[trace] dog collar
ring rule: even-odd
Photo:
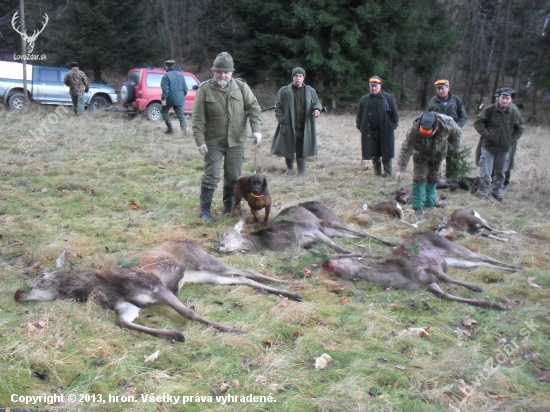
[[[255,194],[251,192],[250,194],[254,197],[257,198],[263,197],[263,194],[257,195],[255,195]]]

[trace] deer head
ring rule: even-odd
[[[35,42],[38,36],[45,28],[49,20],[48,16],[45,12],[44,17],[44,22],[43,27],[39,30],[34,30],[32,35],[30,36],[27,35],[26,30],[24,32],[20,31],[19,26],[16,27],[16,21],[18,17],[19,11],[18,11],[13,15],[12,22],[12,26],[16,32],[20,34],[22,38],[26,45],[26,50],[28,54],[32,53],[34,48]]]

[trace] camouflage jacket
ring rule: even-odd
[[[453,118],[458,125],[462,128],[465,124],[467,120],[466,111],[463,103],[461,99],[457,96],[449,92],[448,100],[444,101],[439,98],[439,96],[435,96],[431,98],[426,107],[426,111],[435,111],[439,113],[445,114]]]
[[[64,84],[70,87],[69,92],[71,96],[83,96],[85,92],[89,87],[89,82],[85,73],[81,71],[77,68],[72,68],[65,76],[64,80]]]
[[[249,86],[243,80],[233,78],[225,89],[221,88],[213,79],[203,82],[196,93],[192,117],[193,125],[192,129],[196,145],[200,146],[205,143],[214,144],[224,140],[232,147],[245,144],[246,138],[247,118],[252,132],[261,132],[262,121],[261,110],[256,98]]]
[[[452,117],[438,113],[434,113],[437,119],[438,129],[435,134],[427,136],[419,132],[419,127],[422,116],[415,119],[412,127],[409,131],[402,145],[398,161],[399,171],[403,173],[406,169],[411,156],[413,152],[421,156],[428,161],[435,163],[440,162],[445,158],[449,143],[458,149],[460,144],[461,129]]]

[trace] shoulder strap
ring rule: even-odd
[[[387,112],[391,112],[390,106],[389,103],[388,94],[384,92],[382,92],[382,96],[385,104],[386,110]]]

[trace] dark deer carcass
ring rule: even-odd
[[[411,290],[424,289],[444,299],[465,303],[476,306],[503,310],[505,307],[499,303],[485,300],[464,298],[448,294],[441,289],[437,282],[456,284],[477,292],[481,292],[483,288],[474,284],[457,280],[446,274],[448,266],[466,268],[481,266],[500,269],[514,272],[517,268],[482,254],[475,253],[460,245],[454,243],[433,233],[420,233],[407,240],[390,254],[384,263],[372,263],[353,257],[346,257],[325,262],[324,267],[338,276],[350,280],[365,279],[389,288]],[[479,259],[477,261],[468,259]],[[461,260],[456,258],[465,258]]]
[[[471,234],[490,238],[501,241],[508,242],[510,239],[501,238],[485,232],[484,230],[491,232],[499,233],[509,235],[516,234],[516,231],[501,231],[496,229],[480,216],[479,213],[472,209],[468,208],[462,208],[454,211],[449,219],[444,219],[442,224],[440,224],[436,232],[441,236],[450,236],[455,231],[465,231]]]
[[[168,241],[129,257],[120,263],[112,262],[97,272],[92,271],[67,273],[63,270],[66,258],[66,251],[62,252],[57,260],[57,270],[53,272],[47,271],[42,274],[33,282],[29,294],[19,289],[15,294],[15,298],[20,301],[49,301],[63,298],[84,300],[92,294],[96,296],[100,304],[115,311],[117,315],[117,322],[120,326],[146,333],[156,337],[184,341],[184,335],[179,331],[149,328],[132,323],[138,316],[142,307],[161,302],[171,307],[185,318],[203,323],[224,332],[242,332],[232,327],[220,325],[204,318],[185,306],[177,297],[179,289],[186,283],[209,283],[219,285],[247,285],[260,290],[282,295],[301,302],[301,296],[296,293],[271,287],[258,282],[260,280],[287,283],[248,269],[231,267],[205,252],[199,245],[191,241]]]

